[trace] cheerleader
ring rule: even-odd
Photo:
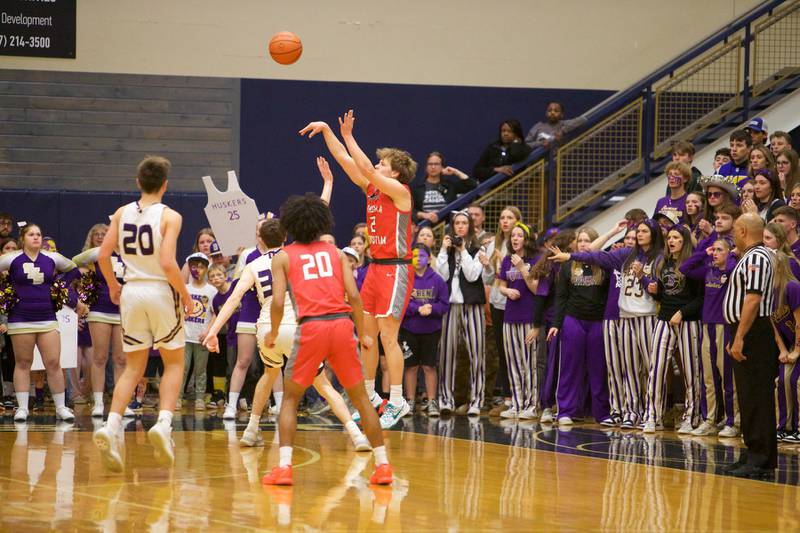
[[[552,249],[554,261],[565,262],[571,258],[580,262],[599,265],[607,270],[617,269],[621,272],[619,302],[622,343],[624,395],[622,429],[633,429],[637,427],[645,414],[644,405],[653,334],[657,311],[656,300],[645,290],[640,274],[652,275],[661,259],[663,247],[663,237],[658,224],[650,218],[638,224],[636,234],[636,242],[633,249],[622,248],[611,251],[564,253],[557,248]]]
[[[649,275],[637,270],[643,286],[660,304],[654,331],[647,392],[647,411],[643,432],[650,433],[663,429],[662,419],[666,401],[666,377],[670,359],[676,351],[680,354],[681,369],[685,390],[685,408],[678,434],[687,434],[693,431],[695,422],[699,419],[700,389],[698,366],[698,358],[700,351],[700,322],[702,306],[702,293],[700,281],[688,278],[678,269],[693,254],[692,236],[687,226],[675,225],[669,230],[663,260],[657,266],[654,273]]]
[[[702,336],[700,367],[700,373],[703,390],[700,407],[703,423],[692,431],[692,435],[701,436],[717,434],[716,420],[719,416],[724,420],[724,426],[718,435],[724,438],[731,438],[739,435],[739,416],[733,374],[733,360],[726,352],[725,348],[732,340],[723,316],[723,301],[730,275],[736,264],[736,258],[731,252],[732,243],[727,239],[719,238],[706,249],[699,248],[691,257],[680,266],[680,270],[685,276],[703,283],[704,289],[702,313]],[[717,405],[717,398],[723,398],[723,405]]]
[[[92,417],[104,417],[104,407],[105,373],[110,347],[114,373],[114,381],[118,381],[125,367],[125,359],[120,321],[119,306],[111,301],[108,287],[97,263],[100,247],[107,230],[106,224],[96,224],[89,231],[82,253],[71,260],[80,267],[84,267],[94,274],[97,291],[97,300],[90,305],[87,320],[92,345],[93,361],[91,369],[91,378],[93,402]],[[113,251],[111,261],[113,270],[118,282],[122,285],[125,269],[124,264],[117,253]],[[126,409],[124,416],[135,416],[132,410]]]
[[[794,443],[800,443],[800,433],[798,433],[798,413],[800,406],[798,399],[798,383],[800,376],[800,364],[796,363],[800,355],[800,346],[797,341],[800,336],[800,284],[792,275],[789,266],[789,259],[784,253],[777,251],[775,261],[775,287],[776,309],[771,318],[775,329],[775,338],[780,351],[779,360],[780,364],[777,387],[778,425],[778,441]]]
[[[536,284],[531,275],[531,270],[536,261],[535,239],[531,239],[530,228],[518,221],[511,231],[506,258],[502,261],[499,273],[499,290],[507,299],[503,319],[503,335],[505,352],[507,356],[508,376],[511,385],[512,401],[511,408],[500,413],[503,418],[534,419],[537,415],[536,409],[538,394],[538,389],[536,369],[537,333],[533,326],[534,320],[534,294]]]
[[[81,274],[73,262],[59,254],[42,250],[42,232],[37,224],[28,224],[20,230],[20,251],[0,256],[0,272],[9,272],[9,277],[19,299],[10,312],[8,319],[8,332],[11,336],[16,362],[14,374],[14,385],[18,406],[14,419],[18,422],[26,422],[28,415],[28,399],[30,387],[30,372],[35,346],[39,349],[47,373],[49,386],[56,409],[56,418],[66,421],[74,421],[74,414],[65,404],[65,380],[60,364],[60,338],[51,293],[51,288],[59,272],[65,273],[64,280],[67,286]]]
[[[458,211],[453,215],[451,223],[451,234],[445,236],[434,267],[435,271],[447,281],[450,292],[450,307],[443,320],[442,349],[439,365],[439,403],[441,416],[450,414],[454,408],[454,390],[458,342],[464,337],[470,361],[470,393],[467,416],[479,416],[484,397],[485,363],[485,318],[483,307],[486,302],[484,287],[481,281],[483,266],[477,257],[479,248],[470,216],[466,211]]]

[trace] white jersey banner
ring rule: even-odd
[[[55,314],[58,321],[60,337],[60,363],[62,368],[77,368],[78,316],[74,310],[65,306]],[[31,370],[44,370],[45,368],[38,347],[34,347],[34,357]]]
[[[229,256],[235,255],[240,247],[247,247],[252,246],[255,240],[256,225],[258,220],[258,209],[254,200],[248,197],[240,188],[235,171],[228,171],[228,186],[225,192],[218,191],[209,175],[202,178],[208,197],[208,202],[204,210],[208,220],[223,254]]]

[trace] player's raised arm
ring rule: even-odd
[[[360,173],[372,184],[382,192],[390,197],[397,208],[402,211],[407,211],[411,209],[412,205],[411,195],[408,187],[396,179],[385,176],[379,172],[357,143],[353,135],[353,130],[355,118],[353,110],[349,110],[344,116],[339,119],[341,133],[346,146]]]
[[[183,306],[186,313],[190,312],[193,306],[191,298],[188,292],[187,287],[183,281],[176,259],[176,254],[177,240],[182,224],[182,216],[170,208],[165,208],[162,217],[161,229],[162,233],[162,240],[159,257],[159,263],[171,287],[180,295]],[[106,237],[111,233],[110,227]]]
[[[330,205],[332,195],[333,181],[333,175],[327,161],[324,157],[320,156],[316,160],[318,168],[323,179],[323,190],[320,196],[323,201],[328,205]]]
[[[121,286],[115,275],[111,261],[112,253],[117,249],[120,216],[123,208],[119,208],[111,218],[106,234],[98,252],[97,261],[99,267],[109,289],[109,296],[112,302],[118,305],[121,290]]]
[[[309,138],[313,137],[319,133],[322,133],[326,144],[331,154],[336,160],[351,180],[352,182],[365,191],[369,183],[365,176],[361,173],[345,147],[337,138],[327,123],[320,121],[310,123],[298,132],[301,136],[308,133]]]

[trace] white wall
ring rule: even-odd
[[[648,184],[635,192],[622,201],[607,209],[586,223],[602,233],[613,227],[616,223],[624,218],[624,214],[629,210],[635,208],[640,208],[646,211],[648,215],[652,214],[657,200],[664,196],[666,185],[666,178],[664,174],[654,179]],[[800,125],[800,91],[795,91],[759,114],[767,123],[769,132],[782,131],[790,131]],[[705,174],[711,174],[713,170],[713,161],[716,150],[728,146],[730,133],[735,129],[743,128],[747,123],[743,123],[727,131],[714,142],[708,145],[696,153],[693,164]]]
[[[77,6],[77,60],[0,57],[0,68],[315,80],[482,86],[594,89],[623,89],[760,2],[751,0],[508,0],[499,3],[480,0],[339,0],[79,0]],[[304,55],[297,64],[284,68],[267,59],[266,46],[270,36],[279,30],[292,30],[304,40]]]

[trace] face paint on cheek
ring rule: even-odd
[[[426,268],[429,263],[429,255],[424,251],[418,249],[414,251],[412,263],[415,268]]]
[[[190,273],[193,279],[198,280],[200,277],[200,273],[197,268],[198,267],[192,266],[190,266]]]

